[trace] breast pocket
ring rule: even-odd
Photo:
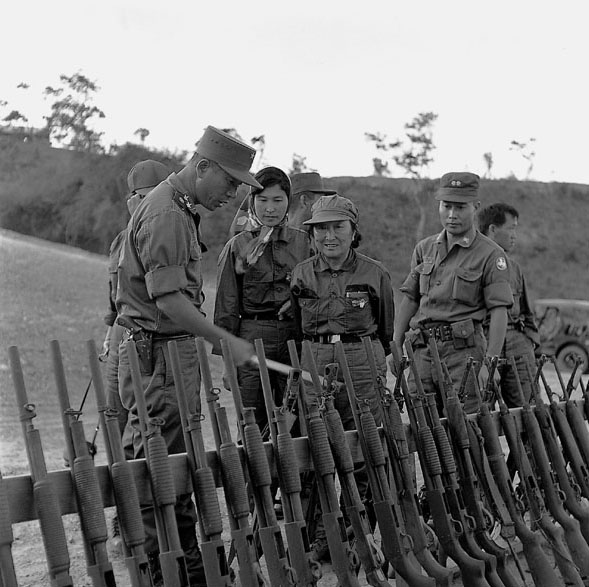
[[[416,271],[419,275],[419,291],[421,295],[425,294],[429,291],[431,272],[432,274],[434,264],[430,262],[424,262],[416,267]]]
[[[458,267],[455,272],[452,294],[452,299],[470,306],[474,306],[478,305],[481,292],[481,282],[482,272],[467,270]]]
[[[346,332],[351,333],[365,331],[373,322],[372,310],[370,302],[370,298],[367,292],[355,291],[345,291],[345,322]]]

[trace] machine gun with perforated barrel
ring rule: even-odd
[[[254,344],[259,362],[260,375],[268,419],[269,436],[273,446],[285,520],[284,529],[288,546],[289,561],[297,574],[299,587],[313,587],[322,576],[321,564],[314,560],[310,545],[300,496],[301,488],[300,474],[295,452],[293,439],[290,433],[291,424],[288,417],[292,412],[292,407],[298,400],[298,392],[295,396],[292,386],[282,406],[278,407],[274,404],[274,399],[267,367],[263,343],[261,339],[257,339]],[[288,381],[299,381],[300,370],[293,369],[294,375]]]
[[[381,533],[383,551],[387,560],[401,577],[412,587],[433,587],[436,580],[421,573],[421,568],[412,550],[413,544],[411,537],[405,531],[403,516],[398,503],[395,498],[396,489],[392,490],[386,469],[386,459],[379,432],[369,405],[358,398],[355,393],[354,386],[342,342],[336,342],[336,354],[342,373],[361,447],[364,457],[375,514]]]
[[[544,546],[548,544],[546,538],[538,531],[531,530],[525,522],[522,514],[524,507],[514,489],[503,451],[496,423],[486,402],[480,401],[477,422],[484,440],[482,458],[486,457],[495,483],[507,508],[517,536],[521,541],[523,553],[526,559],[535,587],[551,587],[558,584],[560,580],[544,550]],[[475,389],[478,389],[477,381],[475,377]]]
[[[73,581],[69,573],[70,567],[70,560],[65,532],[62,520],[57,493],[48,476],[39,430],[33,425],[33,419],[37,416],[34,404],[29,403],[19,354],[17,346],[12,346],[8,349],[12,376],[25,444],[33,488],[34,504],[41,531],[48,566],[49,578],[52,587],[73,587]]]
[[[108,408],[106,400],[96,347],[93,340],[88,340],[87,349],[100,424],[102,428],[105,444],[111,482],[122,536],[125,559],[132,587],[151,587],[153,582],[147,556],[144,549],[145,535],[141,513],[138,493],[130,463],[126,460],[119,427],[118,410],[112,408]]]
[[[71,408],[61,353],[58,341],[52,340],[50,344],[56,386],[62,417],[62,421],[71,473],[81,525],[88,573],[95,587],[114,587],[116,583],[112,565],[109,560],[106,545],[108,535],[101,491],[93,458],[89,453],[80,413]]]
[[[187,457],[198,514],[201,539],[200,547],[207,584],[211,587],[230,587],[233,583],[222,538],[223,525],[213,472],[207,463],[201,424],[202,414],[191,411],[183,378],[178,351],[177,342],[172,340],[167,343],[178,402],[178,406],[183,426]]]
[[[280,527],[277,520],[271,490],[272,478],[269,464],[260,430],[256,422],[254,408],[244,408],[241,399],[241,393],[238,382],[236,368],[230,347],[225,340],[221,340],[224,363],[234,401],[245,457],[246,468],[249,477],[251,490],[253,494],[259,526],[259,538],[266,561],[270,580],[272,587],[284,587],[296,585],[297,576],[288,559]]]
[[[402,382],[402,389],[408,409],[410,423],[416,439],[417,449],[425,483],[425,491],[436,533],[445,554],[455,561],[459,568],[465,585],[481,587],[489,587],[485,574],[485,562],[467,553],[460,540],[465,531],[463,521],[454,517],[454,512],[442,478],[443,470],[431,426],[426,415],[426,406],[428,402],[415,362],[411,345],[407,342],[405,347],[416,386],[416,393],[410,393],[407,385]]]
[[[342,512],[340,508],[335,482],[335,463],[329,443],[326,427],[320,416],[319,409],[316,402],[308,402],[304,394],[301,395],[302,405],[306,421],[307,432],[313,465],[315,482],[317,487],[326,537],[332,561],[333,568],[342,587],[359,587],[359,582],[357,576],[360,563],[356,553],[350,545]],[[308,359],[310,372],[316,393],[320,394],[322,388],[316,366],[313,360],[308,342],[304,340],[302,350],[304,359]]]
[[[140,426],[140,430],[150,482],[154,505],[154,513],[159,551],[159,560],[165,587],[187,587],[189,583],[185,554],[181,546],[175,514],[176,495],[173,475],[168,458],[168,452],[165,440],[161,434],[161,427],[164,422],[161,418],[149,418],[146,401],[143,390],[140,364],[134,340],[130,340],[125,345],[129,360],[129,364]]]
[[[330,364],[325,367],[325,385],[321,396],[323,419],[328,433],[328,437],[341,487],[345,513],[349,520],[354,534],[356,551],[366,574],[367,582],[374,587],[391,587],[382,569],[385,559],[380,547],[376,544],[364,504],[360,495],[354,475],[354,462],[347,440],[339,412],[334,407],[334,388],[336,384],[338,364]]]
[[[450,491],[465,505],[465,512],[472,518],[474,544],[466,544],[468,550],[474,546],[470,554],[485,561],[487,579],[491,585],[503,585],[507,587],[518,587],[522,584],[514,577],[507,565],[508,551],[491,539],[481,501],[481,495],[478,478],[476,474],[470,451],[470,441],[465,414],[459,397],[463,395],[468,379],[472,374],[471,368],[465,369],[458,393],[454,389],[453,382],[446,366],[440,359],[435,339],[431,338],[429,342],[432,357],[440,383],[440,391],[446,395],[446,404],[448,429],[454,450],[450,446],[450,454],[443,456],[443,462],[448,463],[447,474]],[[448,437],[443,429],[438,432],[441,443],[439,447],[445,452]],[[434,436],[439,422],[437,411],[434,407],[436,413],[432,418],[436,423],[434,430]],[[489,379],[493,378],[493,367],[489,372]]]
[[[215,444],[230,524],[232,543],[236,553],[239,565],[238,572],[240,583],[243,587],[257,587],[268,584],[262,572],[254,539],[254,534],[249,521],[250,510],[244,473],[237,446],[233,441],[225,407],[220,405],[219,398],[219,389],[214,387],[210,370],[204,339],[196,338],[196,344],[202,381],[204,387]]]
[[[497,397],[499,404],[499,421],[507,442],[521,481],[520,487],[523,491],[532,518],[551,546],[555,562],[566,585],[579,587],[584,584],[576,563],[578,555],[573,558],[565,537],[565,533],[561,525],[554,522],[546,507],[544,499],[555,499],[553,483],[548,466],[548,474],[541,477],[542,486],[544,490],[544,478],[548,476],[549,486],[549,493],[543,494],[538,481],[538,469],[532,466],[522,439],[518,425],[513,415],[504,402],[500,388],[497,389]],[[541,459],[545,469],[547,459]],[[513,371],[517,383],[517,371]],[[544,449],[542,440],[538,440]],[[535,418],[532,412],[531,417]]]
[[[364,342],[368,358],[383,409],[383,431],[389,455],[389,460],[396,483],[397,497],[404,517],[406,530],[413,540],[413,551],[417,559],[429,576],[435,578],[437,587],[447,587],[452,581],[452,570],[440,564],[432,554],[431,549],[438,539],[424,520],[419,507],[419,502],[413,477],[413,471],[408,441],[398,402],[395,397],[403,397],[403,389],[406,385],[404,372],[406,368],[406,357],[400,357],[395,345],[391,344],[394,372],[398,374],[395,383],[395,391],[392,395],[376,371],[376,364],[371,340],[365,337]]]

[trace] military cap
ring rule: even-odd
[[[170,173],[169,169],[164,164],[151,159],[138,162],[134,165],[129,172],[127,178],[128,187],[131,193],[135,193],[144,196],[152,190],[156,186],[167,178]]]
[[[310,225],[333,221],[349,220],[358,225],[359,215],[357,206],[350,200],[337,194],[321,196],[312,206],[312,218],[302,224]]]
[[[223,131],[211,126],[207,126],[203,135],[197,145],[197,150],[198,154],[217,163],[220,167],[236,180],[251,186],[258,188],[263,187],[254,178],[251,174],[250,169],[256,154],[256,150]]]
[[[306,172],[302,173],[298,173],[293,175],[291,179],[292,183],[292,190],[293,196],[303,192],[307,192],[318,193],[328,195],[336,194],[335,190],[328,189],[324,188],[323,179],[319,173],[315,172]]]
[[[476,201],[478,197],[479,180],[479,176],[473,173],[467,172],[450,172],[443,175],[440,181],[440,185],[435,196],[435,200],[465,203]]]

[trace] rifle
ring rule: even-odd
[[[235,549],[239,565],[238,571],[240,583],[243,587],[257,587],[268,584],[262,573],[255,544],[254,534],[249,522],[250,509],[243,469],[237,446],[232,440],[225,406],[221,406],[218,399],[220,390],[213,385],[204,339],[196,338],[196,344],[202,380],[206,394],[206,399],[224,488],[224,492],[231,529],[232,545]]]
[[[189,583],[185,556],[181,546],[175,515],[176,496],[173,475],[168,459],[168,452],[165,440],[161,434],[161,427],[164,422],[162,418],[149,418],[143,387],[138,353],[134,341],[130,340],[124,344],[128,355],[134,394],[136,403],[145,458],[149,476],[154,505],[154,514],[159,550],[159,558],[164,584],[168,587],[187,587]]]
[[[522,512],[524,508],[514,490],[499,436],[496,424],[486,403],[481,400],[477,417],[478,424],[484,439],[483,451],[486,455],[494,479],[513,523],[515,532],[521,542],[524,555],[528,563],[529,568],[535,587],[551,587],[558,584],[560,580],[555,572],[552,564],[545,554],[543,547],[546,541],[541,534],[532,531],[526,524],[522,516]],[[478,393],[478,386],[475,378],[475,389]],[[508,417],[512,418],[510,412]]]
[[[464,421],[463,408],[454,389],[448,372],[444,373],[435,338],[431,337],[429,341],[430,352],[438,377],[439,391],[445,398],[446,412],[449,424],[452,417],[452,423],[449,427],[459,456],[460,474],[461,483],[458,482],[458,468],[446,430],[442,425],[433,395],[427,396],[431,429],[435,439],[443,470],[444,486],[453,516],[462,523],[464,532],[461,538],[463,546],[473,557],[485,562],[485,575],[491,587],[499,587],[503,584],[497,572],[498,561],[495,554],[490,554],[491,549],[500,553],[505,564],[506,552],[502,549],[495,549],[487,533],[486,524],[479,501],[478,484],[470,456],[468,435]],[[463,393],[467,380],[463,375],[460,389]],[[509,582],[504,587],[515,585],[507,572]],[[482,550],[480,540],[489,551]]]
[[[325,387],[322,394],[323,420],[327,430],[328,438],[341,487],[345,512],[351,524],[355,539],[355,547],[362,565],[365,571],[368,584],[374,587],[390,587],[381,567],[385,561],[383,554],[375,542],[371,527],[354,475],[354,461],[347,440],[339,412],[335,409],[334,402],[333,388],[336,383],[336,379],[338,368],[338,364],[330,364],[325,367]]]
[[[472,586],[490,587],[485,577],[485,562],[472,556],[463,547],[461,538],[465,531],[463,523],[458,519],[454,518],[442,478],[442,466],[432,431],[425,412],[425,404],[427,400],[415,362],[412,348],[410,343],[406,342],[405,347],[416,385],[416,394],[410,394],[407,384],[403,375],[401,384],[408,410],[412,429],[416,438],[418,452],[426,487],[426,496],[430,506],[431,514],[436,533],[445,553],[456,562],[460,569],[464,583]]]
[[[0,471],[0,584],[3,587],[18,587],[17,579],[12,554],[12,544],[14,540],[12,529],[8,498],[2,475]]]
[[[71,409],[60,348],[58,341],[52,340],[50,344],[56,387],[62,415],[62,422],[79,517],[80,517],[88,573],[95,587],[112,587],[116,585],[113,569],[108,557],[106,546],[108,535],[101,491],[93,459],[88,452],[83,423],[79,417],[80,413]]]
[[[575,400],[571,399],[571,394],[574,389],[573,383],[577,367],[580,365],[581,359],[577,360],[566,387],[564,386],[558,365],[555,359],[553,359],[554,368],[559,378],[564,396],[565,410],[566,417],[572,434],[572,445],[570,449],[565,444],[562,437],[563,447],[565,451],[565,455],[569,462],[578,483],[583,496],[587,498],[587,491],[589,488],[589,431],[585,423],[581,409]],[[543,384],[550,399],[549,387],[543,372],[541,372]]]
[[[223,525],[213,472],[207,463],[201,425],[202,415],[190,411],[179,358],[177,342],[172,340],[168,342],[168,348],[177,397],[180,416],[182,421],[188,462],[198,514],[201,538],[200,547],[207,584],[213,587],[229,587],[233,584],[222,538]]]
[[[557,403],[551,402],[551,409],[554,405],[556,409],[551,410],[553,418],[551,419],[548,409],[539,392],[537,380],[542,374],[543,361],[539,360],[537,377],[532,380],[532,390],[535,400],[535,416],[543,438],[546,452],[549,458],[556,476],[553,483],[557,483],[567,509],[578,522],[582,534],[586,542],[585,546],[589,546],[589,508],[579,501],[577,489],[572,484],[555,428],[555,418],[559,420],[560,438],[566,455],[570,455],[573,447],[578,455],[574,457],[582,460],[564,413]],[[585,560],[585,567],[579,565],[586,575],[589,571],[589,561]],[[531,443],[537,437],[537,433],[530,437]],[[585,555],[589,556],[588,550]],[[566,437],[566,441],[562,440]]]
[[[336,342],[336,355],[342,371],[344,381],[362,450],[372,496],[374,510],[381,533],[382,544],[387,560],[404,580],[412,587],[430,587],[436,584],[433,578],[421,574],[421,569],[412,551],[414,542],[404,529],[402,513],[398,503],[393,497],[393,493],[397,494],[396,487],[391,490],[386,469],[386,460],[378,429],[368,403],[359,400],[355,394],[353,383],[342,342]]]
[[[571,554],[564,538],[564,531],[562,526],[553,522],[547,511],[540,487],[537,480],[537,475],[530,462],[514,417],[505,403],[500,389],[497,389],[497,397],[499,404],[499,419],[512,456],[519,474],[522,489],[526,498],[531,516],[543,533],[552,548],[554,558],[562,577],[567,585],[582,586],[583,582],[575,563],[571,558]],[[517,383],[518,379],[517,371],[514,371]]]
[[[73,587],[73,580],[69,573],[70,561],[57,493],[47,474],[47,470],[39,430],[34,427],[33,420],[36,416],[35,405],[28,401],[22,368],[17,346],[11,346],[8,350],[11,369],[27,455],[31,477],[36,514],[39,521],[48,567],[50,583],[52,587]]]
[[[349,543],[344,519],[339,504],[335,483],[335,462],[330,447],[326,428],[320,417],[318,406],[315,402],[308,403],[305,394],[301,395],[303,412],[306,419],[308,438],[313,463],[315,480],[321,506],[322,518],[334,570],[342,587],[359,587],[357,572],[360,564],[356,553],[352,548]],[[317,393],[321,392],[321,384],[315,363],[313,359],[309,342],[304,340],[302,348],[303,355],[308,359],[308,366],[313,382],[313,386]]]
[[[404,425],[402,419],[398,397],[404,401],[402,386],[406,364],[405,357],[400,358],[396,346],[391,344],[394,372],[398,374],[395,383],[395,390],[392,395],[378,374],[371,340],[366,336],[363,340],[371,370],[383,409],[383,431],[389,455],[389,460],[396,486],[396,496],[403,514],[406,530],[413,540],[413,551],[417,559],[429,576],[435,578],[437,587],[447,587],[452,581],[452,571],[438,562],[433,555],[430,549],[431,540],[426,536],[426,531],[433,536],[434,544],[437,539],[431,528],[424,521],[418,505],[419,501],[415,488],[413,467]]]
[[[313,559],[311,550],[300,496],[301,488],[300,474],[295,452],[293,439],[290,433],[291,423],[288,416],[292,414],[292,408],[298,400],[300,369],[292,369],[289,378],[288,392],[285,396],[283,405],[279,408],[275,406],[262,339],[255,339],[256,354],[259,361],[260,377],[267,411],[269,434],[273,447],[279,482],[285,522],[284,529],[289,549],[289,558],[298,578],[298,585],[308,587],[315,585],[322,575],[321,565]]]
[[[250,480],[259,523],[259,537],[266,560],[270,580],[272,587],[291,586],[295,584],[297,579],[296,573],[289,563],[284,546],[281,530],[276,517],[271,490],[272,477],[261,433],[255,419],[255,408],[244,408],[242,404],[236,369],[230,346],[222,338],[221,342],[224,364],[227,372],[235,406],[239,429],[245,455],[246,467]]]
[[[126,566],[128,570],[132,587],[151,587],[153,583],[147,556],[144,549],[145,535],[141,514],[138,493],[130,463],[126,460],[119,427],[118,410],[112,408],[108,408],[95,344],[93,340],[88,340],[87,349],[99,418],[103,433],[105,444],[111,482],[122,535]]]

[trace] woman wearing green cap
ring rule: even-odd
[[[311,341],[312,355],[321,375],[327,364],[338,362],[334,342],[342,342],[354,385],[355,396],[367,401],[378,425],[382,422],[382,414],[362,337],[371,338],[379,375],[386,377],[385,356],[388,352],[393,333],[394,310],[393,291],[390,277],[383,264],[355,251],[361,239],[358,229],[358,209],[352,201],[336,194],[321,197],[313,206],[311,219],[304,223],[311,226],[317,254],[301,263],[294,269],[291,285],[295,321],[304,339]],[[355,429],[353,415],[346,391],[342,390],[335,397],[335,404],[346,430]],[[317,560],[327,559],[328,551],[323,528],[318,524],[313,549]],[[367,487],[366,473],[357,472],[356,477],[361,494],[365,494]],[[312,387],[305,386],[307,402],[314,402],[318,400]],[[307,368],[303,359],[302,368]]]
[[[214,318],[214,323],[234,334],[252,342],[257,338],[263,339],[266,357],[289,364],[287,341],[296,337],[296,331],[290,307],[290,281],[293,267],[311,255],[311,243],[307,232],[287,225],[287,217],[291,193],[291,184],[287,174],[275,167],[266,167],[254,176],[263,188],[252,188],[248,198],[248,228],[228,241],[219,258]],[[244,407],[255,407],[257,423],[263,428],[267,420],[258,367],[252,366],[243,366],[238,368],[238,374]],[[286,380],[284,376],[270,373],[276,404],[281,402]],[[213,352],[219,354],[221,348],[214,347]]]

